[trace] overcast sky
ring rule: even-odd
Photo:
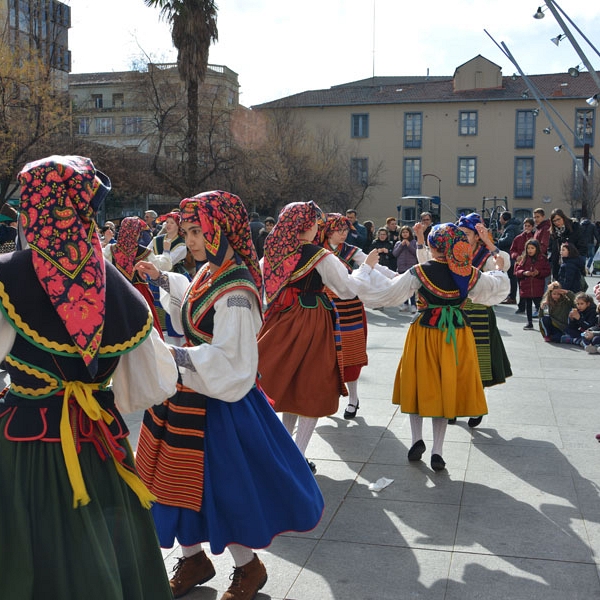
[[[480,54],[502,67],[503,75],[510,75],[516,70],[483,30],[488,31],[498,43],[504,41],[526,74],[563,72],[582,62],[566,39],[556,46],[549,40],[561,33],[560,26],[547,9],[543,20],[532,19],[541,0],[303,0],[218,0],[219,42],[210,49],[209,63],[227,66],[239,75],[241,104],[251,106],[303,91],[323,88],[376,75],[440,75],[452,75],[457,66]],[[66,0],[72,6],[72,27],[69,34],[73,73],[129,70],[133,59],[145,52],[156,62],[176,61],[168,25],[161,21],[157,10],[146,7],[143,0]],[[560,0],[559,5],[597,49],[600,45],[600,1]],[[572,30],[595,69],[600,71],[600,57],[571,26]]]

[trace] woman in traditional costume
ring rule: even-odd
[[[464,308],[474,334],[477,350],[479,369],[484,388],[504,383],[512,374],[510,362],[497,326],[496,317],[493,307],[469,300]],[[477,213],[472,213],[460,218],[457,225],[467,236],[473,252],[472,263],[474,267],[483,272],[495,270],[496,266],[495,256],[501,256],[503,260],[503,270],[507,271],[510,267],[510,256],[505,252],[495,247],[492,237],[483,225],[483,221]],[[474,412],[468,421],[469,427],[476,427],[481,423],[483,415]]]
[[[54,156],[27,164],[21,172],[20,239],[22,250],[0,256],[0,355],[11,377],[0,407],[0,598],[80,600],[167,600],[171,595],[149,508],[152,497],[135,472],[131,447],[127,440],[128,431],[117,407],[128,411],[151,406],[174,393],[177,374],[172,355],[154,331],[148,306],[113,266],[104,261],[94,216],[111,183],[86,157]]]
[[[487,413],[487,406],[477,364],[477,355],[474,337],[463,310],[467,298],[487,304],[497,303],[505,298],[509,288],[508,278],[502,270],[502,258],[497,259],[497,270],[484,274],[471,265],[470,247],[466,235],[451,223],[433,226],[428,238],[432,260],[414,266],[394,279],[387,279],[374,270],[368,270],[377,263],[377,255],[370,254],[358,273],[364,284],[358,291],[363,301],[373,301],[385,306],[396,306],[417,293],[418,316],[411,324],[405,341],[403,353],[397,370],[392,402],[401,406],[402,412],[410,415],[412,445],[408,453],[408,461],[419,461],[426,448],[422,435],[422,417],[432,417],[433,439],[431,466],[436,471],[445,469],[445,462],[442,457],[443,443],[448,420],[460,416]]]
[[[346,299],[339,298],[331,289],[326,288],[326,292],[338,311],[341,337],[343,364],[343,380],[347,387],[349,396],[347,406],[344,412],[344,419],[353,419],[359,407],[358,386],[358,381],[363,366],[368,365],[367,346],[367,322],[363,302],[357,297]],[[319,240],[322,246],[337,257],[350,273],[366,260],[367,255],[361,249],[345,242],[352,224],[348,218],[339,213],[327,213],[319,229]],[[388,278],[394,278],[397,273],[380,264],[375,267]]]
[[[155,256],[153,263],[161,271],[170,271],[182,274],[191,280],[185,266],[185,261],[187,254],[187,248],[183,237],[180,232],[181,215],[177,212],[171,212],[157,217],[157,223],[164,223],[164,233],[153,238],[152,249]],[[177,333],[172,326],[171,319],[160,303],[160,292],[158,286],[148,281],[148,285],[153,297],[154,305],[163,329],[166,334],[166,341],[175,345],[181,345],[185,337]]]
[[[186,334],[187,348],[172,347],[181,376],[177,395],[145,413],[136,459],[141,476],[159,500],[152,508],[161,545],[170,548],[177,538],[184,555],[179,561],[170,585],[176,598],[215,576],[213,565],[202,549],[202,543],[209,541],[212,552],[218,554],[229,548],[235,563],[232,584],[221,600],[251,600],[265,584],[268,572],[252,549],[267,547],[275,536],[285,531],[305,531],[316,527],[323,510],[323,498],[306,463],[257,384],[258,353],[256,335],[261,325],[261,275],[244,204],[237,196],[221,191],[203,193],[181,202],[181,217],[187,245],[197,261],[207,261],[190,284],[184,276],[171,272],[161,273],[149,262],[138,263],[137,270],[155,280],[161,288],[161,302],[170,313],[175,329]]]

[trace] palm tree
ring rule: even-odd
[[[204,81],[208,62],[209,47],[218,37],[216,18],[217,14],[217,7],[214,0],[144,0],[147,7],[159,7],[161,17],[171,25],[172,41],[178,52],[177,63],[179,74],[186,87],[187,97],[187,116],[188,126],[186,144],[187,157],[186,182],[189,189],[193,190],[197,180],[198,160],[198,132],[199,112],[198,93],[200,84]]]

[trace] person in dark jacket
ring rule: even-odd
[[[561,338],[560,342],[583,346],[585,339],[583,335],[589,328],[594,326],[597,322],[597,318],[596,305],[592,296],[583,292],[577,293],[574,300],[575,306],[569,313],[566,330]]]
[[[516,274],[516,262],[524,255],[526,244],[528,241],[534,237],[534,219],[528,217],[523,220],[523,231],[514,238],[510,248],[510,255],[511,261],[515,261],[515,266],[512,266],[518,281],[519,277]],[[518,308],[516,314],[525,313],[525,300],[523,296],[519,294]],[[543,289],[540,298],[543,294]]]
[[[551,214],[550,221],[551,221],[550,240],[549,250],[550,254],[549,258],[552,266],[552,276],[554,280],[558,280],[558,273],[560,265],[561,253],[561,247],[563,243],[569,242],[576,247],[578,253],[585,256],[587,252],[587,247],[582,239],[579,224],[568,217],[565,214],[561,209],[554,209]]]
[[[264,222],[265,226],[260,231],[257,238],[256,249],[259,260],[263,257],[264,253],[264,245],[266,238],[271,231],[275,225],[275,219],[272,217],[267,217]]]
[[[504,211],[500,216],[499,221],[502,228],[501,234],[497,241],[496,246],[500,249],[510,254],[511,246],[515,238],[521,231],[521,223],[516,219],[512,219],[512,214],[508,211]],[[516,298],[518,283],[514,273],[515,259],[511,258],[511,266],[507,273],[510,281],[510,291],[509,295],[501,304],[516,304]]]
[[[369,252],[376,249],[379,255],[378,260],[379,264],[394,271],[396,270],[396,260],[392,253],[394,245],[388,240],[388,230],[384,227],[380,227],[377,231],[376,237],[370,245]]]
[[[585,244],[586,248],[586,273],[588,272],[591,274],[593,260],[596,250],[596,236],[597,234],[595,225],[588,218],[584,218],[579,222],[582,241],[582,245]]]
[[[585,260],[579,253],[576,247],[570,242],[564,242],[560,247],[561,259],[557,278],[562,288],[577,293],[582,291],[581,281],[585,271]]]

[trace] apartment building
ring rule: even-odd
[[[2,36],[7,40],[10,47],[33,51],[36,55],[41,57],[45,64],[52,68],[53,84],[57,91],[67,91],[68,85],[68,74],[71,68],[71,56],[68,46],[68,31],[71,26],[71,7],[57,0],[0,0],[0,20]]]
[[[186,102],[185,90],[175,63],[161,64],[150,63],[145,70],[120,72],[71,74],[69,78],[69,91],[73,108],[73,136],[81,136],[95,142],[167,158],[181,160],[184,154]],[[239,104],[239,86],[237,73],[223,65],[208,65],[205,80],[199,90],[199,100],[201,111],[201,127],[222,124]]]
[[[600,92],[589,73],[581,72],[574,76],[564,73],[528,76],[544,100],[541,108],[520,76],[502,76],[502,68],[480,55],[457,68],[451,77],[378,77],[334,86],[328,89],[304,92],[253,107],[253,110],[291,110],[300,115],[313,132],[327,131],[345,144],[351,157],[348,167],[357,181],[368,185],[371,165],[384,164],[381,184],[370,189],[368,198],[358,208],[360,218],[382,223],[387,216],[397,216],[399,220],[410,223],[416,218],[421,204],[413,200],[401,200],[407,196],[440,196],[441,221],[453,220],[462,212],[482,209],[484,200],[496,198],[522,219],[540,205],[549,213],[557,207],[577,216],[581,210],[578,202],[584,165],[588,168],[590,186],[599,167],[593,155],[596,125],[596,108],[585,101]],[[547,114],[557,123],[575,155],[575,161],[552,126]],[[584,152],[589,149],[591,158],[584,161]],[[600,218],[600,206],[596,211],[596,218]]]

